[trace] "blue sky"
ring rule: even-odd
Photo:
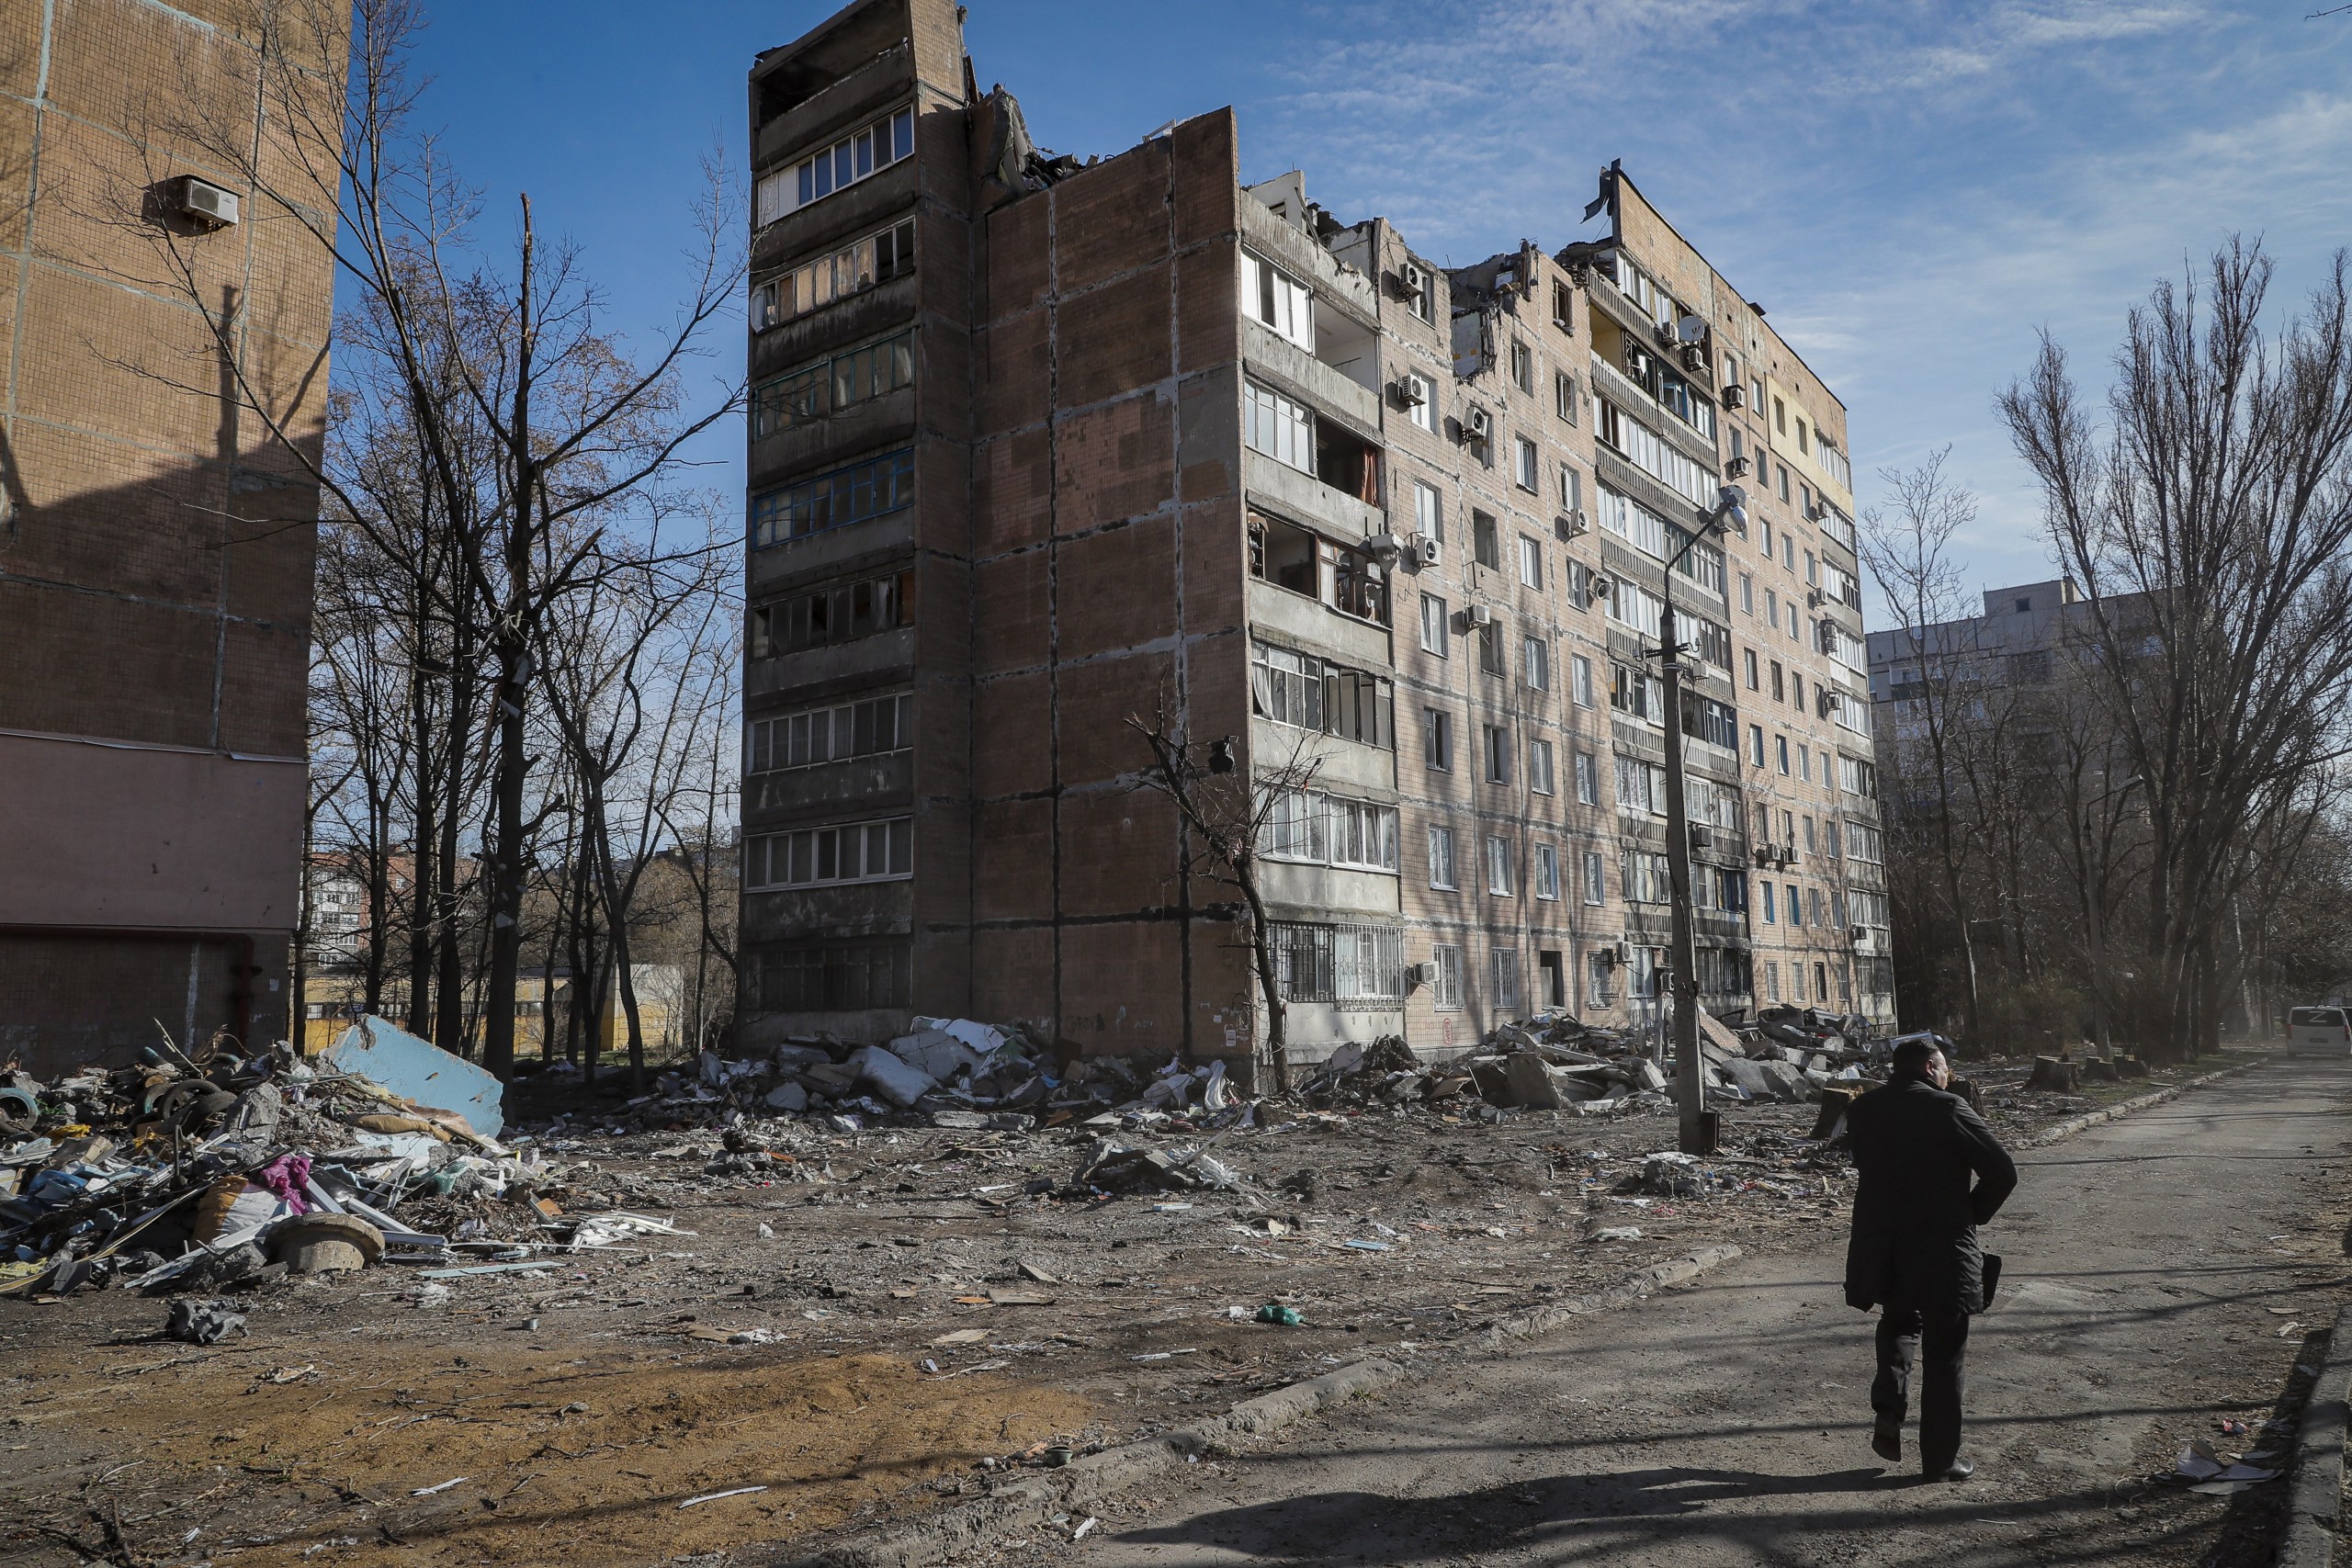
[[[2275,302],[2293,306],[2352,232],[2352,16],[2307,21],[2318,0],[1996,0],[1991,4],[1775,0],[1300,0],[1282,6],[1229,0],[971,0],[967,37],[981,86],[1001,81],[1022,98],[1033,133],[1054,151],[1113,154],[1173,118],[1232,103],[1240,115],[1245,177],[1305,168],[1309,194],[1347,220],[1385,212],[1428,254],[1465,264],[1532,237],[1551,249],[1577,236],[1598,167],[1619,157],[1655,202],[1772,321],[1849,404],[1860,502],[1876,500],[1878,470],[1952,444],[1955,472],[1984,502],[1965,552],[1972,587],[2047,576],[2037,497],[1993,418],[1992,399],[2028,366],[2045,324],[2074,350],[2079,375],[2103,385],[2128,307],[2234,230],[2262,236],[2279,265]],[[742,160],[744,73],[758,49],[787,41],[834,7],[779,3],[433,0],[420,64],[437,80],[423,108],[458,164],[498,207],[528,189],[540,220],[578,240],[620,327],[658,324],[686,284],[678,234],[706,153]],[[712,482],[731,485],[732,435],[713,446]]]

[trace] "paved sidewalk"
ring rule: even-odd
[[[1277,1451],[1209,1467],[1178,1495],[1108,1517],[1068,1559],[1108,1568],[1134,1565],[1345,1562],[1526,1564],[1603,1562],[1633,1568],[1916,1562],[1947,1568],[2045,1561],[2142,1564],[2266,1562],[2283,1485],[2218,1499],[2143,1485],[2192,1435],[2236,1447],[2214,1430],[2218,1416],[2266,1418],[2287,1386],[2306,1331],[2332,1321],[2345,1269],[2338,1180],[2351,1140],[2352,1064],[2281,1063],[2020,1156],[2024,1182],[1985,1240],[2008,1260],[2001,1303],[1978,1324],[1972,1346],[1968,1452],[1981,1464],[1977,1482],[1922,1487],[1867,1448],[1871,1319],[1841,1303],[1842,1234],[1825,1233],[1818,1249],[1742,1261],[1692,1288],[1452,1378],[1317,1423]]]

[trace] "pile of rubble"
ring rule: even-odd
[[[249,1056],[216,1043],[192,1058],[167,1042],[130,1066],[83,1069],[43,1082],[12,1068],[0,1077],[0,1292],[47,1298],[108,1284],[160,1294],[246,1290],[288,1274],[330,1273],[398,1263],[423,1265],[425,1278],[484,1268],[526,1267],[538,1255],[611,1247],[628,1235],[669,1230],[665,1222],[624,1214],[570,1216],[548,1195],[557,1172],[535,1150],[501,1144],[503,1087],[484,1071],[372,1018],[318,1056],[305,1060],[283,1043]],[[234,1303],[208,1303],[174,1313],[167,1332],[206,1343],[243,1328]]]

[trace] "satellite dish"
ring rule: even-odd
[[[1704,320],[1699,316],[1687,314],[1680,317],[1677,324],[1677,336],[1679,343],[1686,345],[1698,344],[1703,341],[1707,331],[1707,325]]]

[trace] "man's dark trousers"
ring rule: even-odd
[[[1948,1470],[1958,1455],[1962,1431],[1964,1364],[1970,1318],[1965,1312],[1923,1314],[1918,1308],[1883,1307],[1876,1332],[1878,1371],[1871,1390],[1872,1411],[1884,1422],[1900,1425],[1906,1416],[1911,1370],[1924,1348],[1920,1398],[1920,1454],[1923,1471],[1932,1476]]]

